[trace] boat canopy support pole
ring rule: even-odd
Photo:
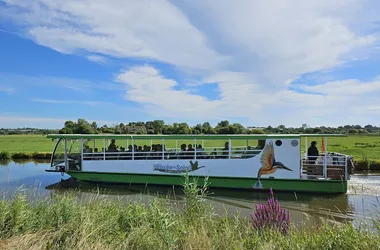
[[[166,159],[165,158],[164,154],[165,154],[164,150],[165,152],[165,142],[163,138],[162,140],[162,160]]]
[[[305,137],[305,151],[304,156],[307,156],[308,148],[308,137]],[[301,140],[302,142],[302,138],[301,136]]]
[[[349,157],[345,156],[345,167],[344,172],[345,170],[344,175],[344,180],[347,181],[348,177],[348,171],[347,173],[348,169],[348,158]]]
[[[197,141],[195,137],[194,142],[194,158],[196,161],[197,157]]]
[[[81,159],[80,166],[83,166],[83,149],[85,148],[83,146],[84,142],[83,144],[83,139],[80,139],[81,149]],[[94,150],[95,148],[95,139],[94,141]]]
[[[175,151],[177,154],[178,150],[177,152],[178,144],[178,140],[176,138],[175,145]]]
[[[67,152],[67,140],[65,137],[64,142],[64,152],[65,166],[65,171],[69,170],[68,169],[68,165]]]
[[[229,147],[228,150],[228,156],[229,154],[228,158],[231,159],[231,139],[229,139],[228,142]]]
[[[106,146],[105,139],[103,139],[103,148],[104,146],[103,151],[103,160],[105,160],[106,154]]]
[[[132,138],[132,160],[134,160],[134,138]]]
[[[324,169],[324,177],[327,178],[327,144],[326,137],[322,138],[324,139],[324,152],[325,150],[324,155],[323,167]]]

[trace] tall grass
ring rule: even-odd
[[[278,230],[267,228],[255,228],[249,218],[232,217],[227,214],[219,217],[214,213],[212,207],[207,207],[204,201],[207,194],[207,182],[199,189],[186,175],[184,187],[184,204],[178,207],[178,211],[173,211],[173,203],[164,198],[155,198],[150,205],[145,205],[141,202],[132,202],[120,200],[112,201],[96,196],[84,199],[76,198],[75,193],[56,194],[49,198],[40,199],[33,202],[27,200],[25,194],[19,192],[7,200],[3,198],[0,202],[0,249],[154,249],[379,249],[379,232],[355,229],[351,224],[333,224],[325,223],[311,227],[296,227],[291,224],[287,234],[283,234]]]

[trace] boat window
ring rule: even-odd
[[[298,142],[297,140],[293,140],[292,139],[291,144],[293,147],[297,147],[299,143]]]
[[[265,139],[256,139],[246,140],[238,139],[224,140],[211,138],[205,139],[188,139],[184,140],[170,139],[165,139],[163,143],[162,138],[156,139],[142,139],[134,137],[134,140],[130,139],[111,139],[113,138],[84,140],[83,149],[83,160],[146,160],[164,160],[193,159],[231,159],[252,158],[259,154],[265,146]],[[74,157],[76,152],[80,153],[80,145],[78,142],[76,147],[79,151],[69,153]]]
[[[282,145],[282,141],[280,140],[276,140],[275,144],[278,146],[281,146]]]
[[[60,139],[62,138],[58,139],[57,143],[54,149],[52,159],[52,166],[62,165],[64,166],[65,159],[64,158],[64,139]]]
[[[66,146],[67,153],[67,157],[68,165],[69,169],[79,170],[82,168],[80,167],[81,161],[81,151],[82,147],[81,140],[77,139],[67,139]]]
[[[251,158],[257,155],[262,151],[265,146],[266,140],[264,139],[251,139],[249,140],[245,140],[245,150],[243,153],[242,158]]]

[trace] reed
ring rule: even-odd
[[[295,226],[289,220],[289,227],[286,234],[274,228],[266,227],[259,228],[252,225],[250,218],[231,217],[228,213],[221,215],[216,215],[211,207],[207,207],[204,201],[207,195],[207,184],[199,189],[186,175],[185,180],[183,202],[172,201],[164,197],[155,198],[148,206],[142,202],[118,199],[113,201],[103,198],[98,194],[85,198],[76,195],[76,191],[55,194],[49,197],[41,198],[30,202],[24,192],[17,192],[12,197],[0,200],[0,249],[151,249],[378,249],[378,243],[380,239],[379,219],[374,219],[375,229],[371,231],[364,228],[359,229],[350,224],[333,224],[326,221],[319,225],[309,226]],[[279,206],[278,202],[271,195],[269,204]]]

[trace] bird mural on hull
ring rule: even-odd
[[[259,169],[257,177],[258,181],[256,183],[253,187],[256,188],[263,188],[263,187],[260,180],[262,175],[267,175],[275,173],[277,170],[281,169],[289,171],[294,171],[287,167],[281,162],[276,161],[275,159],[273,143],[271,140],[268,144],[266,144],[262,152],[262,154],[260,160],[262,167]]]

